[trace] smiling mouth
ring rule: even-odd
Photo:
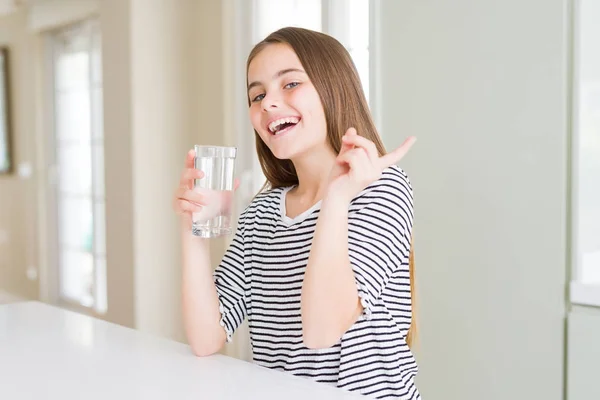
[[[278,120],[271,122],[268,127],[269,132],[274,135],[279,135],[290,130],[297,125],[301,118],[295,117],[285,117],[287,118],[282,118]]]
[[[295,124],[293,124],[289,123],[291,124],[286,124],[282,125],[274,132],[271,133],[276,136],[277,136],[282,134],[292,129],[297,125]]]

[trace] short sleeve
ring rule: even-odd
[[[245,298],[246,278],[245,272],[246,260],[245,232],[246,214],[245,212],[240,216],[234,237],[215,272],[213,276],[219,300],[219,304],[221,315],[221,319],[220,323],[226,331],[228,343],[232,340],[232,336],[235,331],[241,324],[247,315],[247,311]]]
[[[353,201],[348,220],[348,243],[349,255],[362,305],[368,318],[370,318],[373,302],[378,299],[392,276],[399,269],[404,268],[408,277],[408,264],[411,242],[411,237],[413,221],[413,193],[408,177],[400,168],[394,166],[384,170],[380,179],[368,187]]]

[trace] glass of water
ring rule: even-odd
[[[194,180],[194,190],[202,194],[206,200],[201,211],[193,213],[192,228],[192,233],[197,236],[208,238],[232,234],[232,212],[234,173],[234,167],[236,155],[236,147],[202,146],[196,145],[194,167],[204,173],[204,178]]]

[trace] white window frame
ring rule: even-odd
[[[571,167],[570,171],[571,187],[571,208],[570,212],[571,222],[571,244],[571,265],[570,300],[572,304],[600,307],[600,284],[584,283],[581,278],[582,272],[582,258],[579,252],[579,226],[580,210],[578,209],[580,188],[579,148],[580,144],[579,107],[579,96],[580,84],[579,73],[581,56],[580,51],[580,20],[581,6],[580,1],[575,1],[573,7],[573,31],[572,43],[573,49],[572,53],[571,96],[571,114],[572,118],[571,131],[571,148],[570,161]]]

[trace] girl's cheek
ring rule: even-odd
[[[249,115],[252,120],[253,121],[259,118],[260,118],[260,114],[261,112],[259,103],[252,103],[249,109]]]

